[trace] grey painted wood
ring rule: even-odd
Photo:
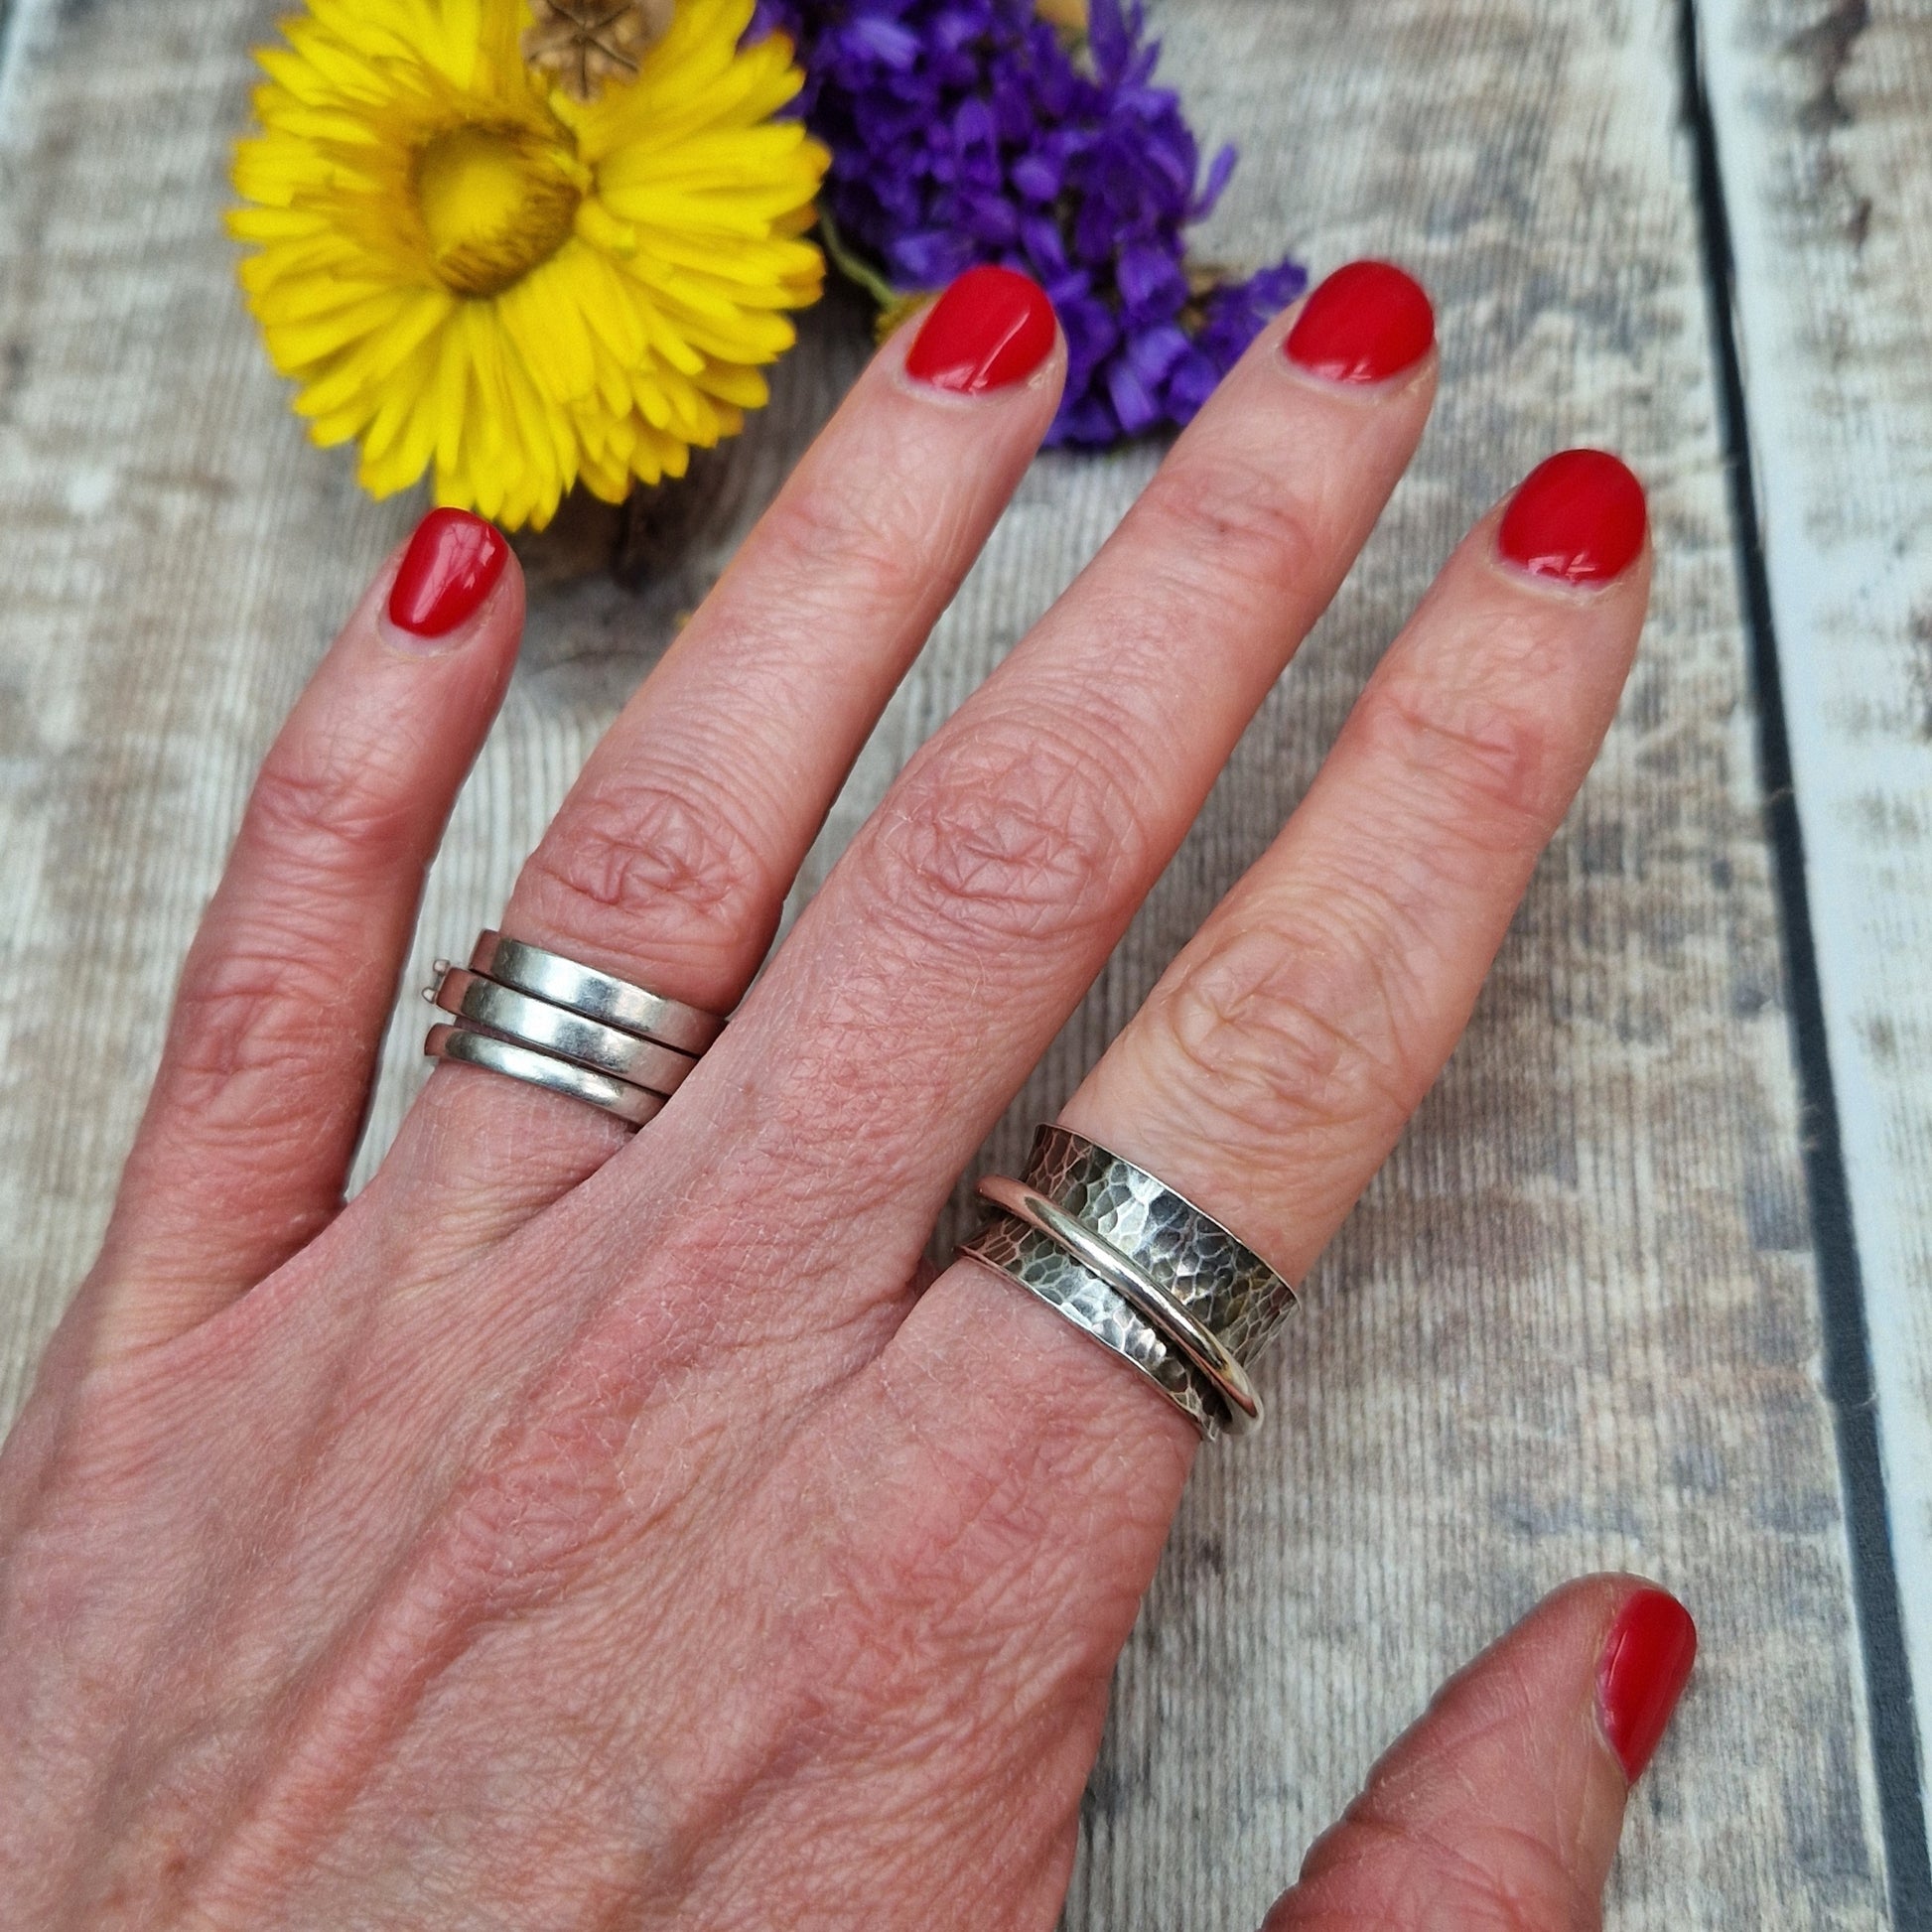
[[[1765,549],[1818,944],[1820,978],[1866,1310],[1895,1563],[1916,1704],[1921,1762],[1932,1735],[1932,5],[1722,0],[1706,9],[1706,68],[1731,195],[1738,335],[1751,371],[1748,419],[1761,486]]]
[[[1231,260],[1299,246],[1318,269],[1373,248],[1413,261],[1441,296],[1446,397],[1421,459],[1337,607],[1244,744],[1190,843],[988,1152],[1006,1161],[1130,1012],[1173,949],[1294,805],[1373,660],[1461,529],[1540,454],[1586,437],[1623,448],[1652,483],[1660,553],[1656,618],[1610,749],[1534,888],[1463,1051],[1317,1275],[1311,1304],[1266,1372],[1272,1428],[1203,1463],[1123,1669],[1067,1915],[1073,1927],[1251,1926],[1311,1840],[1437,1682],[1561,1579],[1602,1565],[1641,1568],[1685,1594],[1705,1627],[1705,1665],[1632,1818],[1610,1911],[1617,1927],[1880,1926],[1886,1917],[1830,1419],[1816,1382],[1819,1331],[1694,216],[1668,0],[1605,0],[1559,11],[1520,0],[1197,0],[1165,9],[1172,65],[1206,134],[1240,138],[1247,160],[1208,239]],[[179,958],[233,828],[249,770],[339,618],[413,508],[361,500],[345,460],[304,444],[239,313],[216,220],[227,144],[245,117],[246,45],[269,29],[273,0],[22,0],[0,116],[0,507],[9,594],[0,606],[0,1409],[9,1406],[100,1228]],[[670,559],[660,546],[637,595],[598,582],[540,588],[521,671],[433,877],[412,978],[486,920],[589,745],[669,635],[863,348],[847,318],[827,311]],[[1042,461],[868,751],[802,884],[807,891],[906,755],[987,671],[1114,525],[1156,457]],[[379,1146],[416,1083],[420,1004],[405,996],[374,1119]]]

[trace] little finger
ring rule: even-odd
[[[94,1282],[109,1301],[114,1344],[132,1347],[186,1330],[272,1271],[310,1240],[339,1209],[429,866],[460,787],[503,697],[522,628],[521,576],[496,530],[466,512],[436,510],[377,580],[322,663],[264,760],[224,875],[187,959],[154,1091],[130,1158]]]
[[[798,868],[882,710],[991,532],[1053,417],[1064,357],[1046,296],[1019,273],[984,268],[960,277],[921,322],[900,332],[875,359],[688,625],[598,747],[522,873],[502,920],[503,932],[704,1012],[728,1013],[761,963]],[[483,1216],[516,1223],[604,1162],[625,1139],[619,1124],[578,1103],[459,1066],[438,1072],[400,1149],[433,1148],[439,1176],[462,1186]]]

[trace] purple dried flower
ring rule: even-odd
[[[978,261],[1030,272],[1054,300],[1069,346],[1068,388],[1049,442],[1096,445],[1191,418],[1268,318],[1307,287],[1304,270],[1287,260],[1242,283],[1189,280],[1183,229],[1210,211],[1235,167],[1235,150],[1223,147],[1205,170],[1175,93],[1152,84],[1160,50],[1146,35],[1141,0],[1091,0],[1087,60],[1079,63],[1030,0],[760,0],[753,34],[779,29],[792,36],[808,78],[798,107],[835,156],[822,198],[844,247],[879,265],[886,282],[907,292],[936,289]]]

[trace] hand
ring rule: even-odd
[[[376,580],[274,746],[185,974],[167,1050],[101,1257],[58,1335],[0,1467],[0,1884],[12,1927],[1038,1927],[1058,1912],[1111,1677],[1196,1448],[1190,1427],[1148,1382],[996,1273],[966,1261],[914,1296],[934,1214],[1173,854],[1246,723],[1341,580],[1417,444],[1437,380],[1427,303],[1401,277],[1353,272],[1264,334],[1087,573],[909,764],[714,1048],[660,1118],[633,1139],[593,1110],[472,1068],[439,1068],[368,1188],[341,1197],[426,863],[510,673],[523,610],[518,572],[484,525],[441,516]],[[1617,464],[1583,458],[1543,473],[1463,543],[1364,693],[1305,805],[1171,970],[1066,1108],[1065,1122],[1156,1171],[1299,1279],[1348,1210],[1452,1048],[1532,868],[1591,761],[1632,657],[1648,587],[1640,492]],[[784,895],[854,755],[998,516],[1052,416],[1065,350],[1031,285],[975,275],[884,349],[706,604],[600,747],[516,887],[504,928],[705,1008],[729,1009],[764,956]],[[1564,1589],[1448,1690],[1320,1846],[1272,1927],[1593,1924],[1624,1802],[1690,1669],[1689,1619],[1628,1579]]]

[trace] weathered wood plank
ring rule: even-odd
[[[994,1144],[1002,1160],[1093,1057],[1180,940],[1291,808],[1377,653],[1461,528],[1538,455],[1585,436],[1623,447],[1653,483],[1660,549],[1657,617],[1612,745],[1526,906],[1464,1052],[1331,1255],[1270,1376],[1276,1427],[1204,1465],[1126,1660],[1068,1916],[1076,1927],[1248,1926],[1378,1751],[1442,1677],[1558,1580],[1600,1564],[1645,1568],[1686,1594],[1706,1628],[1706,1667],[1634,1815],[1611,1917],[1621,1927],[1884,1923],[1830,1419],[1814,1380],[1818,1328],[1700,275],[1665,0],[1607,0],[1559,14],[1526,0],[1204,0],[1167,10],[1173,67],[1207,132],[1241,139],[1248,156],[1212,239],[1231,258],[1302,244],[1318,267],[1371,247],[1415,261],[1439,292],[1449,380],[1424,455],[1335,613],[1244,745],[1194,838]],[[231,833],[247,773],[329,631],[411,509],[360,500],[345,460],[304,446],[234,301],[216,222],[226,144],[245,116],[245,46],[268,29],[277,0],[28,0],[0,144],[0,344],[14,372],[0,424],[0,504],[12,594],[0,607],[0,1409],[17,1402],[31,1356],[97,1236],[181,951]],[[734,486],[684,560],[635,600],[599,584],[540,592],[522,669],[434,875],[413,976],[487,918],[577,764],[849,367],[855,339],[828,315],[733,464]],[[870,749],[805,877],[810,887],[902,759],[1002,653],[1120,517],[1155,456],[1041,463]],[[379,1145],[416,1081],[421,1006],[405,997],[376,1114]]]
[[[1707,81],[1730,192],[1737,331],[1749,375],[1748,414],[1835,1087],[1864,1294],[1896,1567],[1915,1691],[1921,1757],[1932,1738],[1932,6],[1912,0],[1713,0],[1704,6]]]

